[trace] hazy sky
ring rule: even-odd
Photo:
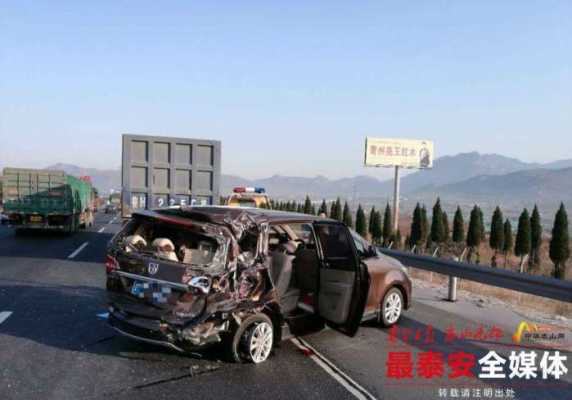
[[[223,172],[258,178],[275,174],[340,177],[366,173],[381,177],[389,175],[387,170],[365,169],[362,164],[365,135],[434,139],[437,156],[469,151],[496,152],[530,161],[548,161],[572,157],[572,1],[409,1],[405,2],[293,1],[111,1],[30,1],[4,2],[0,14],[0,165],[43,167],[56,161],[101,168],[114,168],[120,165],[120,133],[144,133],[219,139],[223,143]]]

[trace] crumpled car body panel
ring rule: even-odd
[[[135,251],[123,251],[121,244],[121,232],[110,243],[108,254],[116,260],[118,268],[108,273],[107,284],[109,308],[110,312],[109,323],[115,328],[126,335],[146,339],[178,349],[191,350],[213,343],[219,342],[221,333],[228,329],[230,321],[258,312],[276,313],[279,309],[276,293],[268,273],[268,260],[261,250],[265,244],[259,239],[256,251],[244,252],[240,245],[242,239],[248,234],[263,238],[267,224],[260,220],[256,221],[245,213],[230,212],[210,220],[201,217],[193,219],[193,211],[188,215],[146,211],[134,214],[132,218],[165,224],[171,224],[215,240],[218,246],[211,262],[207,265],[187,265]]]

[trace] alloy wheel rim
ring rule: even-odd
[[[401,313],[402,305],[400,296],[396,293],[391,293],[388,297],[385,302],[384,313],[386,319],[388,323],[393,323],[398,320]]]
[[[251,358],[254,363],[259,363],[265,361],[268,357],[270,353],[272,348],[273,336],[272,328],[267,322],[262,322],[257,324],[252,333],[250,337],[250,342],[249,351]]]

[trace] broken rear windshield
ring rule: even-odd
[[[133,217],[115,240],[115,244],[126,253],[142,253],[160,259],[190,265],[208,267],[214,264],[213,259],[220,267],[220,262],[225,259],[224,255],[225,239],[221,237],[217,239],[197,232],[201,224],[197,224],[195,229],[149,218]]]

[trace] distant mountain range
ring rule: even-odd
[[[402,180],[402,189],[405,193],[409,192],[426,191],[432,189],[436,189],[441,186],[462,182],[480,176],[497,176],[510,174],[514,172],[539,169],[546,170],[562,169],[572,167],[572,159],[562,160],[544,164],[536,163],[527,163],[517,159],[495,154],[481,154],[477,152],[470,153],[463,153],[453,156],[445,156],[435,160],[433,169],[421,171],[409,175]]]
[[[446,193],[450,195],[461,194],[465,196],[471,195],[490,196],[497,195],[502,192],[508,195],[534,192],[545,197],[556,195],[562,195],[572,199],[572,194],[567,192],[570,186],[566,181],[566,170],[572,167],[572,159],[553,162],[544,164],[523,162],[517,159],[495,154],[482,154],[473,152],[441,157],[435,160],[433,169],[414,172],[401,179],[401,192],[405,195]],[[313,197],[324,198],[338,196],[352,198],[391,197],[393,188],[393,180],[382,181],[368,176],[356,176],[351,178],[329,179],[322,176],[311,178],[274,175],[270,178],[250,180],[230,175],[223,175],[222,184],[223,192],[230,192],[234,186],[263,186],[273,196],[299,198],[307,194]],[[569,186],[557,188],[554,182],[561,182],[561,186]],[[498,188],[512,188],[506,191]]]
[[[572,167],[560,169],[536,169],[519,171],[503,175],[480,175],[460,182],[448,184],[436,187],[432,191],[444,196],[449,195],[493,199],[497,199],[499,204],[515,198],[526,199],[532,199],[539,202],[567,200],[572,199]]]
[[[433,198],[438,195],[450,202],[461,200],[472,201],[486,201],[513,202],[522,200],[533,201],[572,202],[572,159],[558,161],[544,164],[530,163],[496,154],[483,154],[473,152],[441,157],[435,160],[433,169],[417,171],[401,178],[402,194],[412,200],[418,199]],[[297,177],[277,175],[261,179],[247,179],[239,176],[222,174],[221,194],[229,194],[234,186],[260,186],[265,188],[272,197],[286,199],[301,199],[307,194],[315,199],[341,197],[354,200],[388,198],[392,196],[393,180],[381,181],[373,177],[362,175],[348,178],[332,179],[323,176],[309,177]],[[103,193],[108,193],[111,189],[120,190],[121,186],[120,170],[101,170],[66,164],[55,164],[47,168],[63,170],[73,175],[91,175],[94,185]]]

